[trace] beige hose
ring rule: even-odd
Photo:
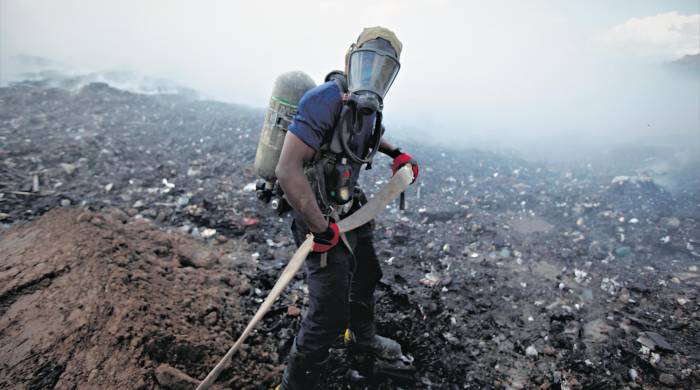
[[[241,335],[221,360],[198,386],[197,390],[206,390],[212,385],[233,355],[239,348],[268,310],[289,284],[302,265],[307,256],[311,251],[313,244],[313,237],[309,234],[306,239],[299,247],[266,298]],[[338,222],[339,232],[348,232],[372,220],[393,200],[406,190],[413,180],[412,167],[408,164],[396,172],[389,183],[373,198],[365,205],[347,218]]]

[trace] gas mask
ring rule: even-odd
[[[339,121],[339,131],[335,132],[334,140],[331,144],[331,151],[344,154],[353,162],[357,164],[367,164],[366,169],[371,168],[373,158],[379,148],[383,131],[382,121],[383,99],[391,86],[400,68],[399,57],[402,50],[402,44],[393,32],[383,27],[378,26],[365,28],[346,54],[347,93]],[[355,143],[355,137],[362,134],[362,128],[365,118],[374,115],[374,124],[368,151],[357,155],[350,146]]]
[[[350,53],[348,63],[348,82],[349,100],[354,104],[360,115],[369,115],[382,110],[384,97],[392,84],[399,70],[400,66],[396,53],[390,42],[382,38],[377,38],[366,42],[357,48],[353,47]]]

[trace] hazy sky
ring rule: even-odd
[[[386,122],[407,134],[429,133],[466,144],[479,140],[498,147],[575,137],[581,142],[604,138],[616,141],[654,136],[688,136],[700,146],[698,79],[675,79],[660,65],[700,50],[700,6],[698,1],[491,1],[474,2],[453,0],[323,1],[182,1],[0,0],[0,65],[17,54],[41,56],[87,70],[129,69],[141,74],[172,79],[210,98],[265,107],[274,77],[287,70],[304,70],[319,82],[328,70],[342,68],[345,51],[364,26],[383,25],[392,28],[404,43],[401,72],[386,99]],[[0,69],[0,78],[8,76]]]

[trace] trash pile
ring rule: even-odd
[[[253,163],[262,110],[174,95],[138,95],[95,82],[76,91],[17,84],[0,90],[0,275],[5,286],[0,294],[0,345],[0,384],[21,383],[30,388],[59,384],[93,383],[108,387],[125,386],[118,377],[106,382],[117,361],[106,357],[115,352],[134,388],[176,387],[204,377],[242,331],[295,249],[289,230],[290,220],[255,199]],[[392,383],[390,379],[351,375],[341,340],[333,348],[325,386],[329,388],[555,388],[689,388],[700,381],[700,271],[700,177],[679,169],[672,193],[649,172],[598,161],[565,167],[529,161],[508,155],[397,142],[421,163],[421,178],[407,193],[407,211],[390,205],[376,222],[375,243],[385,273],[378,291],[378,330],[400,342],[418,369],[414,385]],[[303,274],[298,276],[221,378],[220,386],[251,389],[274,386],[306,306]],[[390,159],[380,156],[373,169],[363,173],[361,185],[370,195],[388,181]],[[45,318],[65,326],[40,340],[20,329]],[[44,242],[46,254],[30,260],[26,245]],[[48,252],[65,246],[63,262],[50,263]],[[120,286],[115,293],[87,293],[110,283]],[[26,261],[47,261],[39,270]]]

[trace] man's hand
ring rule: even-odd
[[[419,174],[419,167],[417,162],[413,158],[410,154],[406,153],[401,153],[394,157],[392,168],[392,175],[396,173],[400,168],[407,164],[411,164],[413,172],[413,179],[412,184],[416,180]]]
[[[329,251],[338,244],[340,232],[338,227],[336,223],[331,222],[325,231],[321,233],[313,233],[314,238],[313,251],[319,253],[324,253]]]

